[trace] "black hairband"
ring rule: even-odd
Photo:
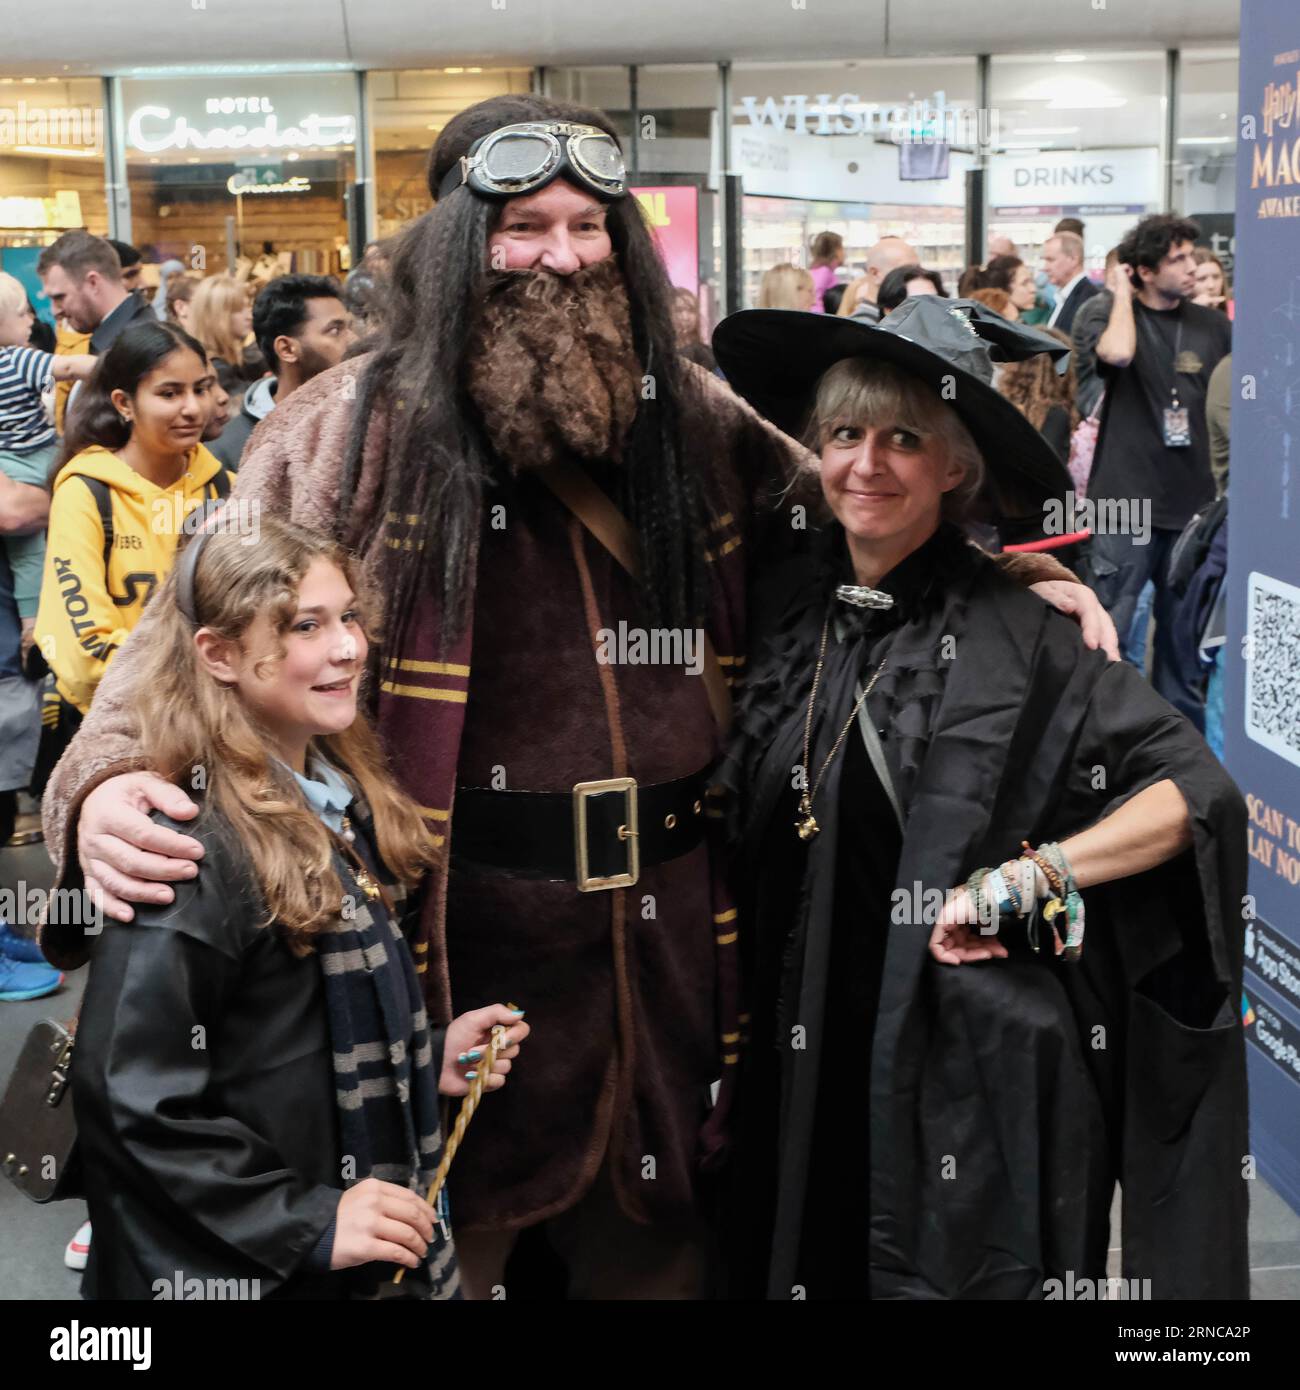
[[[197,568],[204,547],[216,532],[207,528],[195,533],[182,552],[177,568],[176,589],[175,593],[177,606],[192,626],[197,629],[200,625],[197,613],[195,582]]]

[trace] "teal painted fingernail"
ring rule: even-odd
[[[517,1017],[522,1017],[525,1012],[523,1009],[514,1009],[516,1010],[511,1010],[512,1014]]]
[[[467,1057],[468,1060],[477,1061],[481,1059],[483,1055],[483,1053],[481,1049],[476,1048],[468,1052]]]
[[[477,1075],[477,1070],[470,1070],[465,1073],[465,1079],[470,1080],[475,1079]]]

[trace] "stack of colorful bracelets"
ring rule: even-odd
[[[1072,963],[1081,957],[1086,911],[1069,863],[1057,842],[1044,843],[1035,851],[1027,841],[1021,843],[1025,852],[1019,859],[1006,861],[994,869],[977,869],[965,884],[982,928],[996,935],[1003,915],[1026,920],[1027,939],[1035,954],[1039,951],[1037,910],[1039,899],[1046,899],[1041,914],[1053,931],[1055,954]],[[1054,919],[1064,912],[1067,931],[1063,942]]]

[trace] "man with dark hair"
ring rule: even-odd
[[[36,266],[55,317],[63,316],[74,331],[91,334],[88,352],[99,355],[105,352],[133,322],[154,317],[144,294],[132,294],[124,284],[122,266],[118,253],[110,242],[80,229],[66,232],[42,252]]]
[[[257,426],[272,410],[307,381],[341,362],[355,340],[348,312],[341,299],[341,287],[333,277],[293,273],[271,280],[256,297],[253,308],[253,334],[273,375],[260,377],[244,394],[240,410],[209,448],[229,469],[236,470],[249,437]]]
[[[140,251],[128,243],[112,238],[106,238],[117,253],[122,270],[122,284],[129,293],[141,288],[141,277],[143,265],[143,258]]]
[[[1124,640],[1146,581],[1154,583],[1155,644],[1152,677],[1156,690],[1203,729],[1204,711],[1203,675],[1195,651],[1181,649],[1173,639],[1174,597],[1167,585],[1167,555],[1188,519],[1215,496],[1205,409],[1210,375],[1230,348],[1231,326],[1225,315],[1190,302],[1195,288],[1194,246],[1200,230],[1195,223],[1166,213],[1144,217],[1120,242],[1110,317],[1097,343],[1098,370],[1105,384],[1106,399],[1088,492],[1099,516],[1130,519],[1094,536],[1092,554],[1096,587]]]
[[[1067,216],[1058,220],[1053,229],[1054,235],[1067,232],[1082,238],[1084,234],[1085,224],[1078,218]]]
[[[492,1298],[521,1230],[541,1227],[566,1266],[574,1298],[694,1297],[704,1288],[706,1252],[696,1173],[718,1150],[745,1024],[737,1011],[738,933],[706,786],[729,710],[729,686],[743,671],[751,578],[771,569],[754,551],[808,540],[793,474],[812,480],[811,457],[676,349],[670,281],[628,181],[612,121],[603,113],[531,95],[495,96],[460,113],[438,135],[427,178],[437,204],[408,228],[394,252],[390,308],[374,349],[320,375],[274,411],[247,450],[236,493],[353,544],[383,605],[382,648],[375,642],[377,723],[397,774],[444,847],[411,920],[411,941],[434,1028],[486,991],[514,993],[547,1046],[482,1107],[449,1182],[458,1258],[471,1297]],[[65,838],[79,813],[90,877],[108,879],[107,913],[152,897],[179,867],[149,851],[200,857],[199,842],[157,826],[140,808],[156,804],[187,818],[197,809],[177,786],[131,768],[133,651],[149,641],[149,614],[117,656],[43,806],[61,878]],[[43,942],[54,963],[84,952],[85,939],[47,927]],[[722,1078],[717,1110],[709,1114],[710,1084]],[[476,1056],[446,1058],[474,1075]],[[1065,607],[1091,596],[1069,584]]]
[[[876,301],[882,315],[887,315],[900,306],[907,298],[917,295],[934,295],[947,298],[940,275],[937,271],[926,269],[917,262],[897,267],[889,272],[881,283]]]

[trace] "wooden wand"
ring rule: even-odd
[[[445,1144],[442,1158],[426,1195],[426,1201],[430,1207],[435,1207],[446,1180],[452,1162],[464,1137],[467,1128],[483,1096],[487,1080],[491,1074],[506,1032],[505,1025],[494,1025],[491,1030],[483,1058],[477,1063],[477,1075],[470,1083],[469,1090],[462,1103],[450,1135]],[[398,1269],[393,1281],[394,1286],[401,1284],[405,1271],[405,1267]]]

